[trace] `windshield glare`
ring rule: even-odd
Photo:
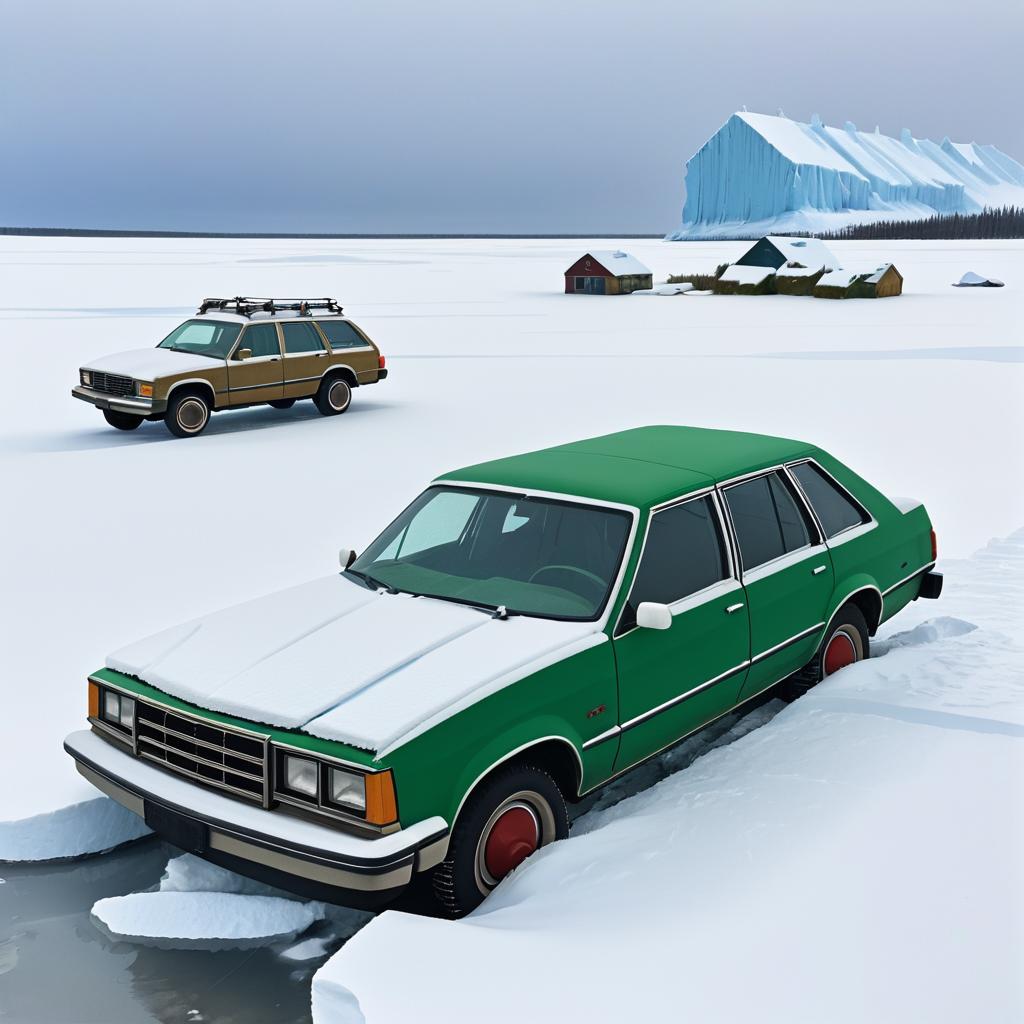
[[[632,519],[628,512],[552,500],[457,488],[431,487],[391,524],[352,565],[349,571],[370,577],[370,585],[384,584],[400,591],[507,608],[507,612],[561,619],[594,620],[602,613],[621,562]]]
[[[231,323],[205,320],[189,320],[179,326],[160,343],[158,347],[213,357],[220,359],[226,359],[241,329],[240,325]]]

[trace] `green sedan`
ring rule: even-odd
[[[343,550],[341,572],[176,626],[116,652],[89,679],[89,727],[64,742],[82,774],[179,848],[299,893],[362,907],[387,905],[409,888],[432,895],[441,911],[456,917],[471,910],[534,850],[568,835],[567,805],[779,684],[794,695],[869,655],[871,635],[909,602],[940,595],[934,531],[921,502],[888,498],[832,456],[808,443],[744,433],[660,425],[635,429],[464,468],[437,479],[359,555]]]

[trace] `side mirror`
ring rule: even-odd
[[[350,549],[341,549],[339,552],[339,562],[343,570],[345,570],[349,568],[357,558],[357,552]]]
[[[241,348],[236,353],[234,358],[238,361],[243,361],[252,357],[252,350],[248,348]]]
[[[643,602],[638,605],[636,616],[637,627],[661,630],[671,629],[673,619],[671,611],[668,605],[654,602]]]

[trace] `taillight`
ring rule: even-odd
[[[380,369],[384,369],[386,365],[386,357],[382,354],[379,355],[378,364]]]
[[[933,528],[930,533],[931,543],[931,558],[933,562],[937,559],[937,540],[935,531]]]

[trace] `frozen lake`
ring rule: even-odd
[[[10,780],[0,804],[0,859],[33,843],[73,842],[80,820],[63,810],[96,794],[76,776],[59,743],[84,720],[86,675],[113,649],[174,622],[335,570],[338,547],[361,548],[431,477],[453,466],[645,423],[671,422],[759,431],[806,438],[830,450],[887,492],[923,498],[937,527],[941,556],[961,557],[1024,524],[1019,440],[1024,426],[1024,352],[1019,333],[1024,243],[836,243],[841,259],[895,263],[905,277],[905,294],[896,300],[835,302],[794,297],[610,297],[561,295],[562,271],[588,248],[624,247],[652,267],[656,276],[709,269],[740,254],[744,244],[526,240],[115,240],[0,237],[0,317],[4,349],[17,374],[0,413],[0,457],[6,486],[1,631],[9,667],[7,712],[0,721],[0,767]],[[260,408],[215,416],[203,438],[177,442],[157,423],[125,435],[106,426],[96,411],[70,397],[79,364],[97,355],[156,344],[207,295],[335,295],[387,354],[389,381],[356,393],[349,414],[328,421],[305,402],[286,412]],[[107,877],[118,892],[155,883],[165,860],[151,864],[151,844],[80,868]],[[47,868],[1,870],[0,908],[43,897]],[[1004,289],[961,290],[949,286],[967,270],[1004,279]],[[68,908],[61,918],[78,931],[92,926]],[[146,961],[187,956],[148,949]],[[74,879],[78,869],[61,868],[52,877]],[[89,937],[103,955],[124,955]],[[77,891],[66,907],[85,906]]]

